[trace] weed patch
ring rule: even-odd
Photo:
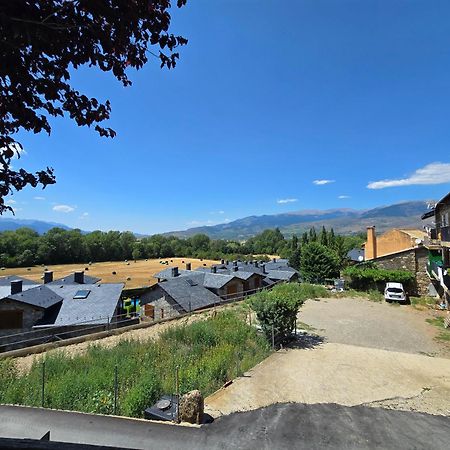
[[[201,322],[172,328],[166,331],[155,341],[122,341],[114,348],[104,348],[94,345],[90,347],[85,354],[72,356],[61,353],[50,355],[34,363],[30,372],[23,375],[18,374],[13,360],[0,360],[0,402],[33,406],[42,406],[42,381],[43,365],[45,361],[45,407],[108,414],[114,413],[114,373],[117,366],[118,378],[118,408],[117,413],[133,417],[142,417],[144,408],[152,405],[161,395],[175,393],[175,368],[179,366],[179,381],[181,394],[193,389],[199,389],[205,397],[215,391],[227,381],[245,372],[265,358],[270,352],[267,342],[254,328],[246,324],[242,313],[227,311]]]

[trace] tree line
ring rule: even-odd
[[[52,264],[81,263],[135,259],[183,257],[210,259],[250,259],[255,255],[278,255],[284,258],[289,258],[293,267],[301,270],[302,262],[311,250],[317,252],[316,259],[336,261],[341,267],[349,249],[361,244],[365,238],[358,236],[337,236],[332,229],[328,231],[324,228],[318,234],[314,228],[299,237],[285,238],[278,228],[264,231],[244,242],[229,240],[214,240],[201,233],[185,239],[174,236],[160,235],[138,238],[132,232],[107,231],[94,231],[90,233],[82,233],[79,229],[68,230],[56,227],[41,235],[29,228],[20,228],[14,231],[5,231],[0,233],[0,265],[4,267],[30,266],[38,264]],[[318,258],[324,252],[329,256]]]

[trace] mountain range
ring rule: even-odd
[[[214,239],[228,239],[245,240],[267,229],[278,227],[285,236],[290,238],[294,233],[298,235],[314,226],[318,231],[323,225],[327,228],[333,228],[336,233],[343,234],[354,234],[365,231],[367,226],[376,226],[378,232],[383,232],[392,228],[423,228],[424,222],[419,218],[427,209],[427,201],[411,201],[365,210],[343,209],[315,210],[303,210],[271,215],[250,216],[230,222],[216,225],[191,228],[185,230],[168,232],[163,234],[185,238],[196,234],[203,233]],[[68,230],[72,228],[62,224],[37,220],[32,220],[8,218],[0,218],[0,231],[13,230],[23,227],[29,227],[41,234],[54,227],[58,227]],[[139,238],[145,235],[134,233]]]
[[[165,234],[180,237],[188,237],[199,233],[203,233],[214,239],[232,239],[245,240],[267,229],[278,227],[285,236],[290,238],[294,233],[298,235],[314,226],[316,229],[333,227],[335,232],[341,234],[354,234],[365,231],[367,226],[375,226],[378,232],[383,232],[392,228],[417,228],[422,229],[424,224],[420,217],[427,209],[427,201],[411,201],[365,210],[343,209],[315,210],[303,210],[273,215],[251,216],[226,223],[216,225],[191,228],[183,231],[170,232]]]

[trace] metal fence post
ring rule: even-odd
[[[45,361],[43,361],[42,366],[42,377],[41,396],[41,403],[42,407],[45,407]]]
[[[118,367],[116,364],[114,371],[114,415],[117,415],[117,409],[118,391]]]
[[[180,404],[179,385],[179,367],[177,364],[176,369],[175,377],[176,385],[176,389],[177,407],[177,418],[176,420],[178,424],[180,421],[180,415],[179,408]]]
[[[272,323],[272,350],[276,349],[275,348],[275,339],[274,330],[274,326]]]

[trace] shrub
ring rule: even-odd
[[[372,265],[370,266],[362,265],[349,267],[344,271],[344,275],[350,278],[350,286],[355,289],[367,291],[375,289],[381,291],[383,290],[387,282],[397,282],[402,283],[407,290],[413,290],[415,278],[412,272],[401,270],[389,270],[377,268]]]
[[[294,328],[299,307],[302,305],[306,298],[304,288],[298,283],[290,283],[276,286],[270,291],[264,291],[250,297],[249,302],[252,308],[256,313],[262,329],[267,338],[271,339],[273,329],[276,338],[280,341],[286,340],[291,334]]]

